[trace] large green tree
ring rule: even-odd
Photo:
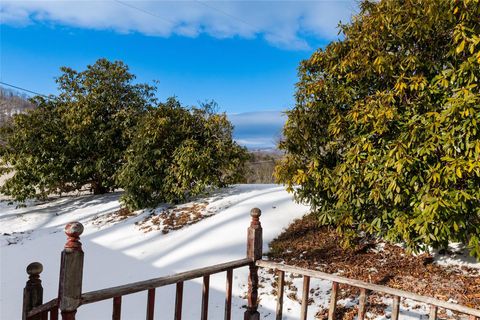
[[[225,114],[218,114],[211,108],[212,104],[208,104],[200,108],[185,108],[174,98],[170,98],[167,102],[161,103],[147,112],[139,124],[127,153],[127,160],[118,176],[119,183],[125,190],[122,200],[125,205],[131,209],[151,207],[163,202],[178,202],[199,194],[209,188],[222,187],[238,181],[243,172],[244,164],[248,156],[245,149],[236,144],[232,138],[232,126]]]
[[[296,96],[297,104],[288,114],[288,120],[284,128],[284,138],[280,146],[286,153],[285,160],[276,168],[276,177],[294,192],[298,200],[310,203],[322,222],[333,224],[344,237],[345,246],[357,234],[364,232],[381,236],[393,242],[403,242],[411,250],[419,250],[426,246],[445,247],[449,241],[461,241],[470,247],[472,255],[480,257],[480,98],[479,89],[480,67],[480,4],[478,0],[382,0],[378,2],[365,1],[360,4],[360,12],[350,23],[341,25],[343,37],[315,53],[300,64]]]
[[[1,161],[15,170],[14,176],[1,188],[1,192],[21,201],[33,197],[43,197],[49,194],[79,189],[86,185],[90,186],[95,194],[103,193],[117,187],[115,175],[124,162],[124,153],[131,140],[137,122],[146,109],[154,103],[154,88],[144,84],[134,84],[134,75],[130,73],[127,66],[120,61],[112,62],[105,59],[101,59],[81,72],[65,67],[61,68],[62,74],[57,80],[59,96],[51,96],[47,99],[40,97],[32,99],[36,109],[14,117],[12,125],[7,130],[7,141]]]

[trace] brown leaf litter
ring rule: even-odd
[[[143,232],[147,233],[155,230],[160,231],[164,234],[166,234],[173,230],[177,230],[189,225],[195,224],[204,219],[213,215],[214,213],[207,209],[208,202],[202,202],[200,203],[196,203],[167,208],[162,210],[157,214],[154,209],[144,220],[136,223]]]
[[[480,270],[472,268],[455,266],[441,266],[433,262],[433,258],[428,254],[423,254],[416,256],[407,254],[404,249],[399,246],[383,242],[377,239],[358,239],[357,246],[352,249],[344,249],[339,245],[340,238],[334,229],[324,226],[320,226],[314,216],[307,216],[302,219],[296,220],[278,237],[270,244],[271,248],[269,255],[270,259],[290,265],[317,270],[329,273],[335,273],[345,277],[391,287],[443,300],[449,300],[473,308],[480,308]],[[385,314],[385,305],[382,301],[382,294],[372,293],[369,297],[368,312],[378,315]],[[339,299],[358,296],[358,289],[340,284]],[[356,308],[346,308],[340,305],[337,311],[338,319],[352,319],[356,314]],[[321,319],[326,319],[329,310],[322,310],[315,315]],[[443,310],[439,310],[439,317],[449,318]]]

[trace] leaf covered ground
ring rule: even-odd
[[[340,245],[340,238],[334,229],[319,225],[315,217],[306,215],[303,219],[298,219],[270,244],[270,258],[283,263],[330,273],[335,273],[345,277],[352,278],[413,292],[423,295],[429,296],[475,308],[480,308],[480,269],[469,265],[460,266],[456,265],[444,266],[435,263],[432,255],[426,253],[418,255],[408,255],[402,247],[383,242],[373,238],[367,239],[357,239],[353,249],[343,249]],[[369,311],[377,315],[384,315],[386,306],[383,297],[373,293],[369,298]],[[352,299],[358,295],[358,290],[342,285],[339,299]],[[356,306],[339,307],[338,315],[346,319],[352,319],[356,313]],[[328,310],[320,310],[317,314],[317,318],[326,318]],[[439,317],[455,318],[455,315],[441,311]],[[455,253],[446,251],[443,255],[450,255]]]

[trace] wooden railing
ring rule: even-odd
[[[358,320],[363,320],[365,316],[367,303],[367,299],[369,291],[379,292],[392,296],[393,300],[391,319],[398,320],[401,298],[409,299],[429,305],[430,307],[429,319],[437,319],[438,307],[468,315],[473,320],[480,317],[480,310],[471,308],[429,297],[423,296],[413,293],[397,289],[353,279],[343,277],[314,270],[307,269],[261,260],[257,260],[256,265],[263,268],[276,270],[278,278],[277,287],[278,291],[277,302],[277,312],[276,319],[282,319],[283,305],[284,283],[285,272],[287,272],[303,276],[303,284],[301,314],[300,319],[305,320],[307,315],[307,311],[309,296],[310,279],[313,278],[332,281],[332,286],[328,316],[330,320],[334,319],[338,294],[339,284],[343,284],[360,289],[359,303],[358,308]]]
[[[259,320],[257,297],[258,279],[256,261],[262,258],[262,230],[259,218],[262,212],[257,207],[250,211],[251,223],[247,232],[247,251],[246,258],[216,265],[171,275],[90,292],[82,293],[83,263],[84,253],[80,241],[80,236],[83,232],[83,225],[78,222],[73,222],[66,225],[65,230],[67,241],[61,255],[60,277],[58,298],[52,300],[46,303],[42,303],[43,293],[40,277],[43,268],[41,264],[37,262],[31,263],[26,269],[30,277],[24,291],[22,320],[47,320],[49,315],[51,320],[58,320],[59,309],[63,320],[74,320],[77,310],[80,306],[101,301],[112,299],[112,320],[119,320],[121,316],[122,297],[131,294],[147,290],[146,312],[146,320],[154,320],[155,298],[155,289],[161,287],[176,284],[175,307],[174,320],[181,320],[182,316],[183,292],[184,282],[197,278],[203,278],[203,283],[201,311],[201,319],[206,320],[208,316],[208,310],[210,275],[226,272],[225,320],[231,320],[233,269],[249,266],[249,280],[247,309],[244,316],[245,320]]]
[[[39,262],[31,263],[27,268],[29,279],[24,290],[22,320],[48,320],[57,320],[60,311],[63,320],[74,320],[77,310],[80,306],[105,300],[112,299],[112,320],[121,319],[121,309],[123,296],[143,291],[148,291],[145,310],[146,320],[154,320],[155,292],[157,288],[169,285],[176,285],[174,320],[182,320],[183,282],[197,278],[203,278],[203,284],[201,310],[201,320],[207,320],[208,316],[209,291],[210,275],[226,272],[226,287],[224,320],[230,320],[231,316],[233,269],[249,266],[247,301],[247,307],[244,313],[244,320],[259,320],[258,303],[258,267],[272,269],[278,273],[276,320],[282,320],[285,272],[303,276],[303,289],[300,319],[306,320],[309,299],[310,279],[315,278],[333,281],[329,307],[328,320],[334,320],[340,283],[360,289],[358,312],[358,320],[363,320],[367,310],[367,298],[370,290],[393,296],[391,320],[398,320],[399,316],[401,298],[410,299],[430,305],[430,319],[436,319],[439,307],[468,315],[470,320],[480,320],[480,310],[388,287],[342,277],[317,271],[262,260],[262,228],[259,219],[261,215],[260,209],[254,208],[250,213],[252,218],[247,235],[247,253],[246,258],[216,265],[162,277],[94,291],[82,293],[83,263],[84,253],[79,239],[84,227],[78,222],[69,223],[65,228],[67,242],[61,256],[59,291],[59,297],[43,304],[43,290],[40,277],[43,267]]]

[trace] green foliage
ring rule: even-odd
[[[124,162],[124,152],[129,144],[138,119],[153,102],[154,88],[143,84],[133,84],[134,76],[128,71],[128,67],[121,62],[111,62],[102,58],[93,65],[88,66],[85,71],[78,72],[70,68],[63,67],[61,76],[57,79],[59,95],[48,99],[37,97],[32,100],[35,109],[14,117],[11,127],[4,129],[7,142],[3,150],[2,160],[3,165],[11,165],[15,170],[15,174],[0,190],[4,194],[10,195],[19,201],[34,197],[44,197],[49,194],[79,189],[88,184],[96,194],[106,192],[117,187],[114,176]]]
[[[125,192],[122,198],[123,203],[131,209],[135,209],[154,206],[162,202],[177,202],[201,193],[210,187],[221,187],[235,182],[241,177],[243,165],[247,158],[246,150],[232,141],[232,127],[225,114],[214,114],[210,103],[200,109],[194,108],[189,110],[181,106],[177,100],[170,98],[167,102],[149,110],[144,116],[139,124],[127,153],[127,160],[118,177],[119,184],[124,188]]]
[[[379,235],[393,242],[404,242],[409,250],[417,251],[427,246],[444,247],[451,241],[459,241],[468,245],[473,256],[480,257],[480,96],[479,89],[480,67],[480,4],[478,0],[445,1],[431,0],[382,0],[377,3],[365,1],[361,5],[361,12],[348,24],[341,26],[345,38],[316,52],[300,65],[295,108],[289,112],[280,148],[286,151],[286,157],[276,169],[276,178],[294,192],[298,200],[311,204],[322,223],[334,224],[344,236],[344,244],[348,245],[353,236],[361,232]]]
[[[60,93],[57,98],[52,96],[47,99],[40,97],[33,99],[34,109],[14,117],[11,125],[2,127],[0,134],[8,141],[2,149],[1,168],[15,171],[14,176],[7,181],[0,191],[20,201],[35,197],[44,198],[50,194],[78,190],[88,185],[96,195],[121,187],[126,191],[121,200],[132,210],[156,205],[160,202],[177,202],[201,193],[207,188],[221,187],[238,181],[243,174],[244,163],[247,158],[246,150],[235,143],[232,138],[232,126],[225,114],[216,114],[217,105],[213,102],[207,103],[200,108],[186,109],[172,97],[165,103],[158,104],[154,96],[155,88],[144,84],[133,84],[134,77],[123,63],[101,59],[81,73],[65,67],[57,81]]]

